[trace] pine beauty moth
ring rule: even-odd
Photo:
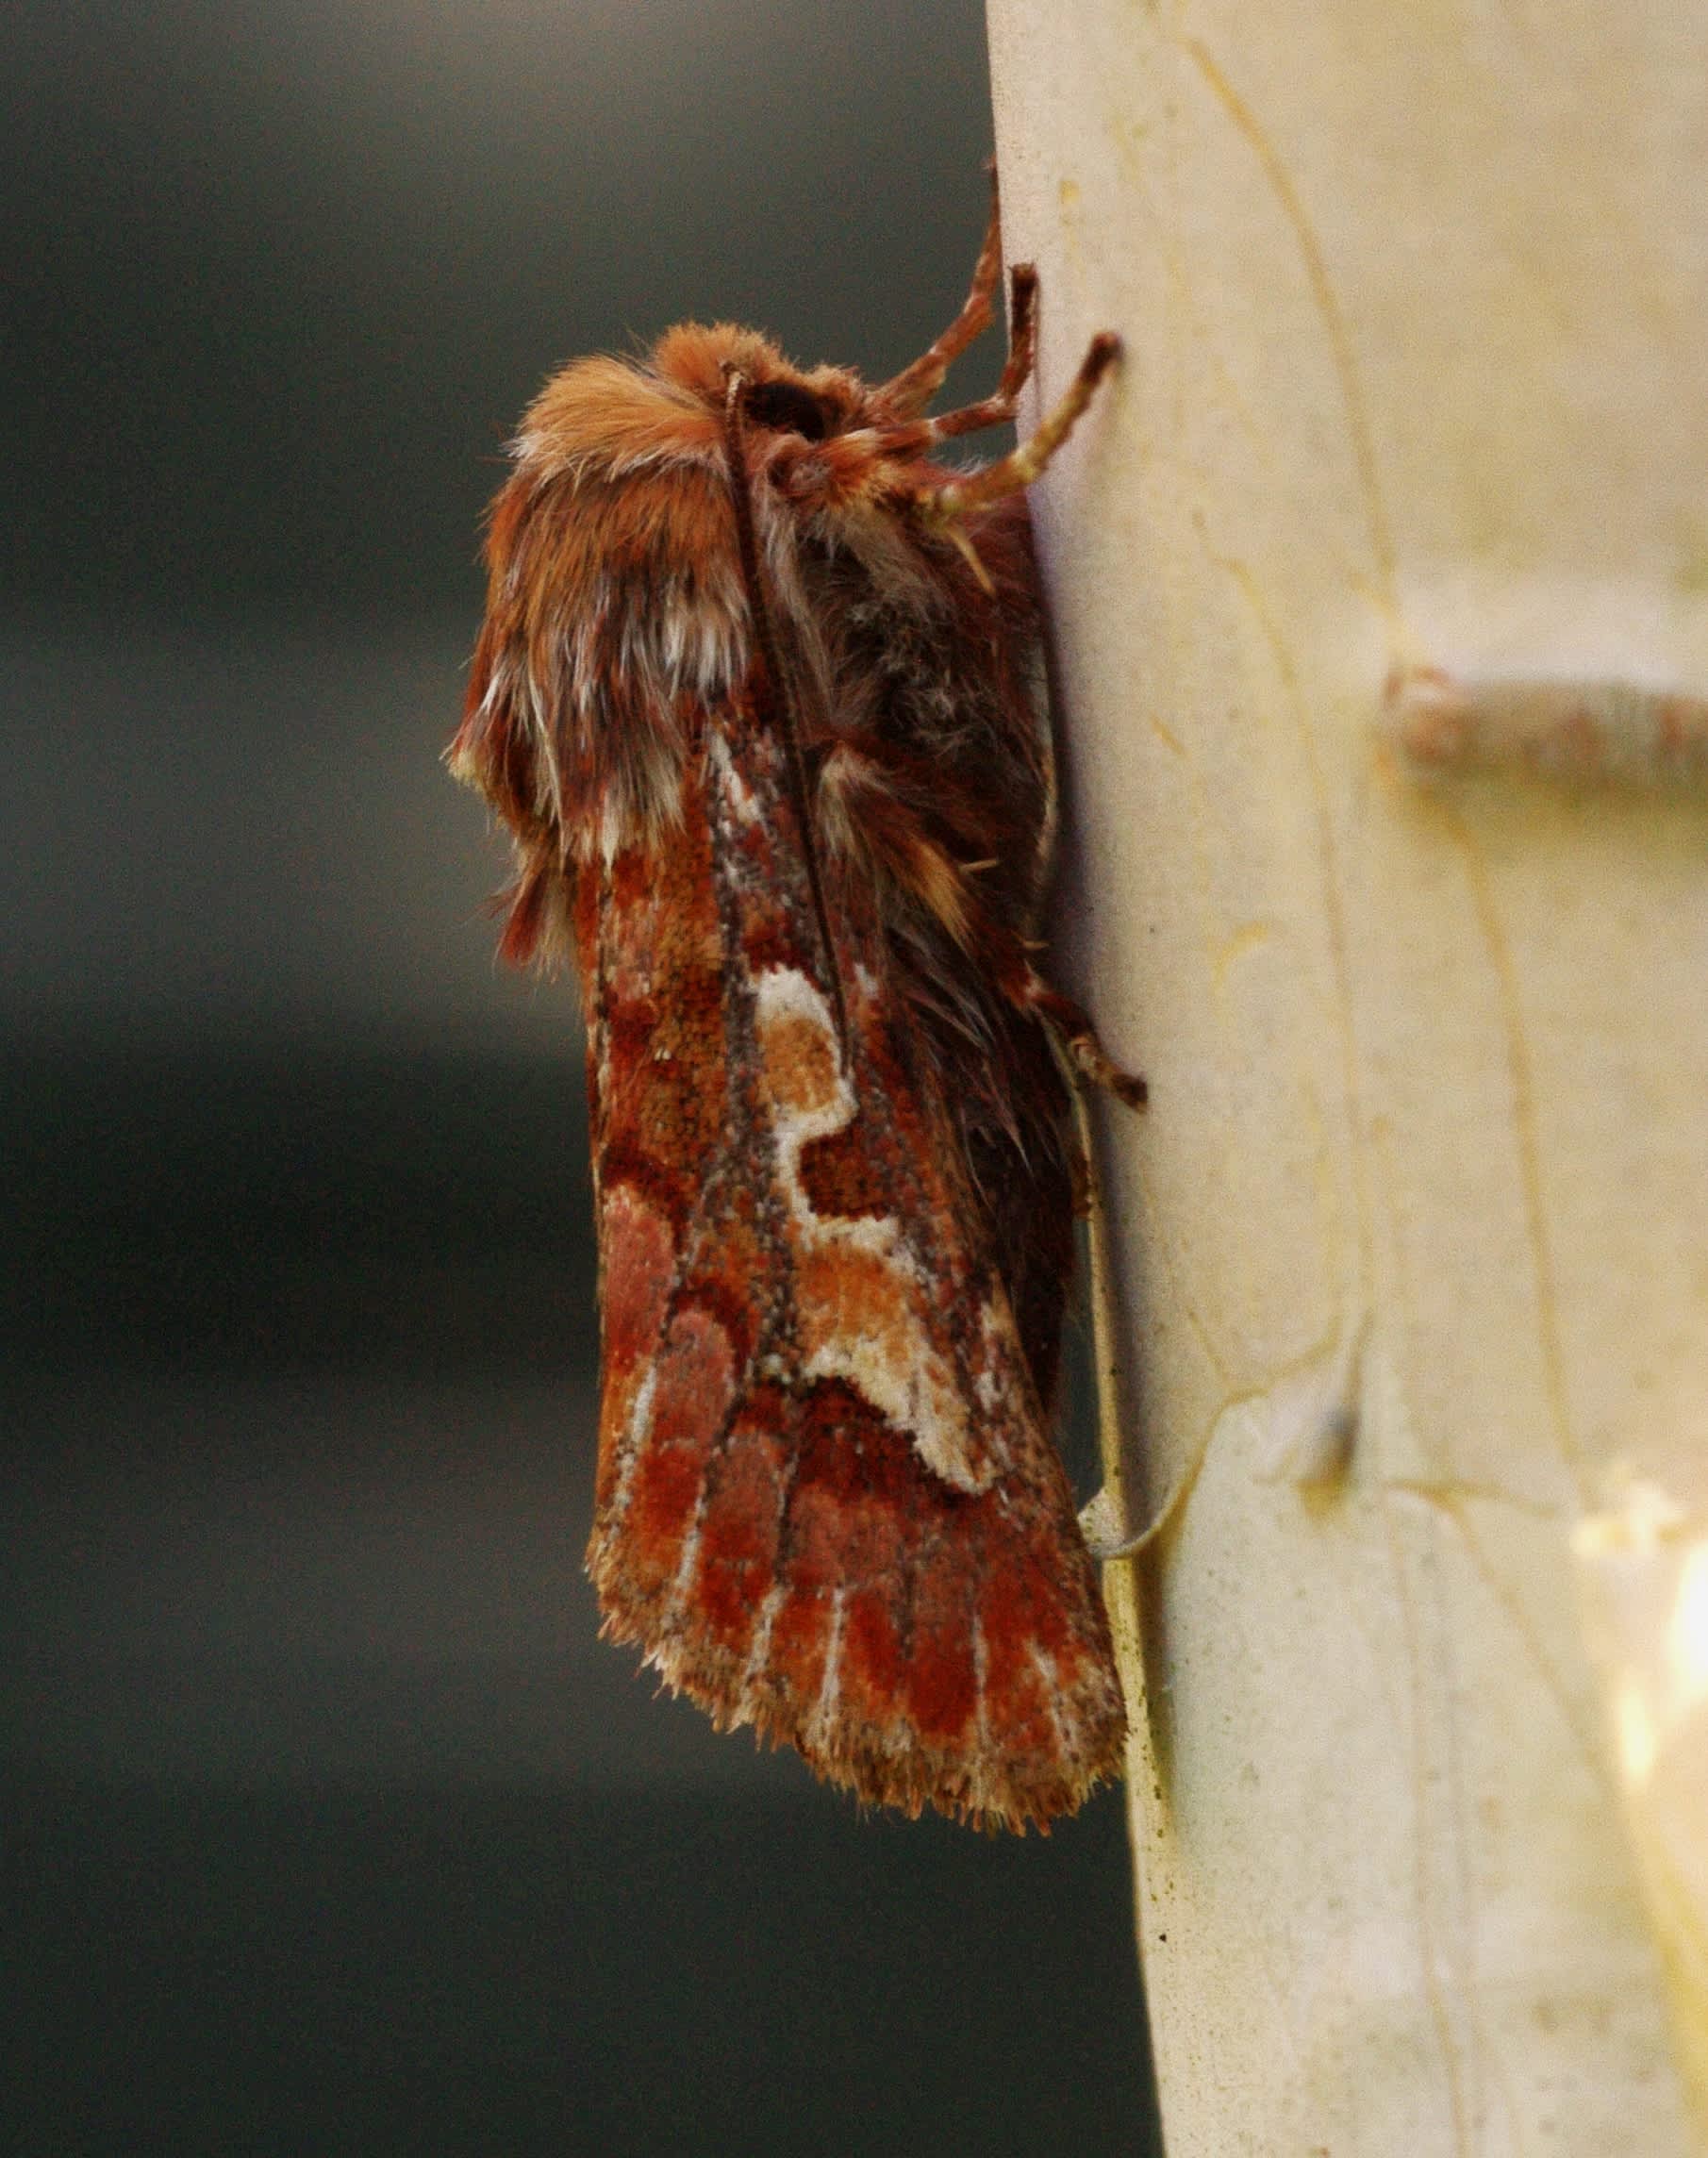
[[[1058,1051],[1131,1103],[1143,1087],[1109,1063],[1085,1014],[1037,971],[1036,934],[1055,832],[1054,768],[1042,694],[1040,606],[1024,491],[1085,410],[1118,345],[1096,338],[1068,394],[1020,451],[970,473],[931,461],[938,444],[1010,419],[1033,364],[1036,276],[1013,272],[1009,357],[995,394],[934,419],[926,414],[951,363],[991,321],[1001,246],[995,217],[954,324],[910,367],[875,388],[843,367],[797,370],[763,336],[729,325],[674,327],[642,359],[584,358],[552,379],[528,410],[489,525],[489,599],[451,767],[483,793],[513,833],[518,861],[502,947],[511,959],[572,955],[585,1004],[601,1277],[603,1383],[595,1519],[588,1557],[605,1625],[725,1725],[751,1724],[865,1800],[1020,1828],[1069,1812],[1119,1767],[1127,1721],[1098,1581],[1050,1433],[1074,1238],[1076,1159]]]

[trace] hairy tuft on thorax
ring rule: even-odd
[[[935,764],[972,792],[981,851],[1005,853],[1021,834],[1019,910],[1035,906],[1051,781],[1038,697],[1036,603],[1023,498],[987,508],[957,542],[928,527],[917,506],[953,475],[921,456],[928,430],[845,369],[795,369],[766,338],[736,326],[686,324],[668,331],[640,361],[601,356],[577,361],[548,382],[525,415],[488,528],[489,599],[451,768],[488,795],[517,837],[522,866],[510,950],[521,956],[561,909],[546,887],[591,857],[667,844],[680,823],[684,760],[696,753],[705,717],[744,681],[766,633],[815,768],[869,736]],[[758,629],[738,544],[736,488],[754,520],[768,622]],[[824,802],[824,843],[860,848],[860,833],[848,813],[844,798]]]

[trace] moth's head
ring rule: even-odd
[[[795,366],[763,335],[733,325],[685,324],[666,333],[654,348],[648,366],[666,383],[689,394],[722,423],[733,388],[743,433],[755,436],[795,437],[813,444],[868,423],[868,389],[854,372],[826,365],[806,372]]]
[[[736,325],[688,324],[670,329],[640,362],[601,356],[576,361],[549,381],[526,415],[515,446],[518,461],[536,480],[562,473],[617,480],[633,472],[696,466],[723,471],[731,395],[752,462],[757,467],[869,425],[871,392],[854,372],[828,366],[805,372],[792,365],[766,337]]]

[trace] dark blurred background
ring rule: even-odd
[[[596,1343],[579,1042],[569,991],[495,973],[484,899],[504,870],[480,812],[439,770],[480,606],[477,527],[507,432],[545,373],[578,351],[644,339],[686,313],[753,320],[799,355],[888,372],[927,342],[958,304],[982,228],[990,119],[976,0],[36,0],[1,30],[6,515],[0,522],[0,1086],[4,1086],[0,1578],[7,2153],[1136,2151],[1148,2146],[1120,1798],[1107,1794],[1045,1842],[861,1817],[786,1758],[722,1737],[601,1643],[578,1556],[589,1519]]]

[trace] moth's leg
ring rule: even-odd
[[[1014,266],[1010,274],[1009,349],[996,395],[1008,403],[1015,399],[1032,374],[1036,360],[1038,277],[1036,266],[1030,262]]]
[[[1147,1092],[1145,1080],[1124,1071],[1104,1052],[1088,1013],[1038,974],[1028,941],[993,913],[980,885],[980,866],[951,850],[931,827],[927,812],[906,796],[916,772],[911,759],[888,771],[883,750],[842,742],[828,755],[821,772],[821,805],[834,841],[856,845],[875,867],[939,922],[945,932],[1016,1009],[1048,1027],[1081,1071],[1132,1107],[1143,1105]]]
[[[1026,488],[1039,476],[1087,407],[1098,383],[1119,354],[1119,340],[1106,331],[1094,338],[1067,394],[1028,440],[1007,456],[981,471],[952,481],[921,499],[920,509],[931,523],[951,526],[971,510]]]
[[[1147,1081],[1118,1065],[1103,1049],[1088,1014],[1078,1004],[1046,983],[1027,962],[1022,978],[1002,980],[1003,990],[1018,1007],[1035,1014],[1055,1036],[1076,1067],[1094,1084],[1107,1090],[1131,1108],[1142,1107],[1148,1097]]]
[[[991,396],[926,422],[935,441],[1006,423],[1015,417],[1014,402],[1030,376],[1035,363],[1037,278],[1035,266],[1023,263],[1011,271],[1010,341],[1007,360],[996,391]]]
[[[1104,1050],[1090,1017],[1080,1004],[1047,982],[1034,965],[1031,944],[1006,925],[982,915],[974,919],[977,942],[973,949],[1003,997],[1023,1014],[1039,1021],[1053,1034],[1073,1064],[1093,1083],[1134,1109],[1143,1107],[1148,1098],[1147,1081],[1119,1065]]]
[[[1015,400],[1030,375],[1035,361],[1036,274],[1032,265],[1020,265],[1011,274],[1010,349],[997,390],[985,400],[935,418],[910,414],[880,427],[881,450],[890,459],[923,456],[941,440],[1013,421]],[[772,484],[791,500],[809,508],[821,508],[871,475],[870,449],[834,439],[827,442],[782,442],[768,467]]]
[[[988,327],[994,316],[991,301],[1001,268],[1001,233],[1000,204],[995,173],[992,167],[992,196],[988,224],[967,299],[957,318],[921,356],[873,393],[898,420],[917,417],[939,390],[953,362]]]
[[[872,738],[841,738],[824,756],[818,774],[818,807],[830,846],[865,863],[871,873],[897,888],[935,919],[957,946],[970,951],[978,941],[976,920],[988,909],[975,864],[987,863],[994,838],[964,814],[957,826],[954,810],[969,806],[941,788],[940,777],[923,758]]]

